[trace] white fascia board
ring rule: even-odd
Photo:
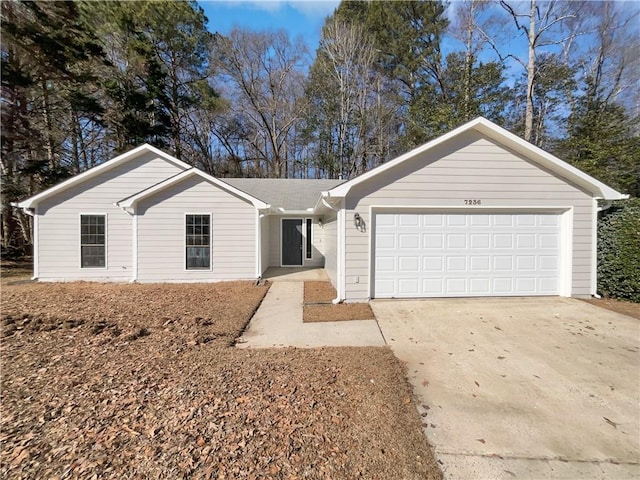
[[[353,187],[398,165],[438,146],[467,131],[474,130],[519,153],[529,159],[590,192],[596,198],[606,200],[616,200],[625,199],[630,197],[619,192],[536,146],[526,141],[481,116],[431,141],[330,190],[328,194],[333,197],[345,197]]]
[[[144,144],[120,155],[99,165],[66,180],[48,189],[33,196],[18,202],[12,203],[12,205],[21,208],[31,208],[43,199],[96,176],[102,172],[137,157],[144,152],[150,152],[177,166],[186,170],[192,168],[188,164],[148,144]]]
[[[294,210],[280,209],[280,208],[275,211],[276,214],[281,215],[313,216],[316,215],[315,209],[311,210],[307,209],[299,210]]]
[[[234,194],[248,201],[258,209],[268,209],[269,205],[254,197],[216,178],[201,171],[192,166],[190,169],[183,172],[155,185],[116,203],[120,207],[124,209],[133,207],[137,202],[183,180],[194,175],[198,176],[222,189]]]

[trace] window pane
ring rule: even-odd
[[[210,215],[187,215],[186,221],[185,242],[187,246],[185,254],[186,256],[186,269],[206,269],[210,268]]]
[[[82,256],[82,267],[96,267],[101,268],[105,267],[105,246],[81,246]]]
[[[210,263],[209,246],[205,247],[187,247],[187,269],[206,269],[210,268]]]
[[[81,215],[80,222],[81,264],[81,268],[104,268],[106,265],[106,242],[105,227],[106,223],[104,215]]]

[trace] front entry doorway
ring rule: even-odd
[[[281,233],[281,266],[303,266],[303,219],[282,219]]]

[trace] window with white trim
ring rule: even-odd
[[[211,268],[211,260],[210,256],[211,248],[211,237],[210,233],[211,221],[211,216],[208,214],[186,214],[186,239],[185,243],[186,247],[186,270],[207,270]]]
[[[80,215],[80,227],[81,268],[105,268],[106,264],[106,219],[105,215]]]

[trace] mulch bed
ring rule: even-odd
[[[640,320],[640,304],[627,301],[613,299],[611,298],[603,298],[599,299],[594,298],[590,299],[581,299],[584,301],[599,307],[620,313]]]
[[[351,321],[356,320],[375,320],[374,314],[368,303],[336,304],[335,305],[330,302],[337,296],[336,291],[330,282],[316,281],[305,281],[304,286],[303,323],[316,322]]]
[[[4,285],[2,293],[1,387],[0,478],[396,478],[411,479],[442,478],[422,431],[422,424],[401,365],[388,348],[363,348],[243,350],[231,347],[268,289],[243,282],[211,284],[169,285],[118,285],[85,283]]]

